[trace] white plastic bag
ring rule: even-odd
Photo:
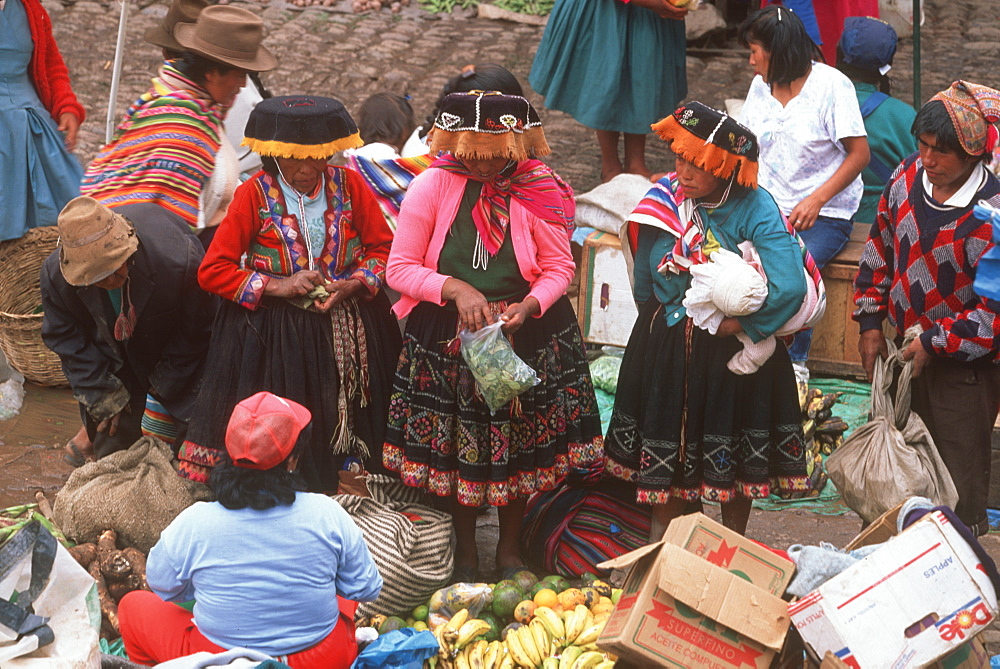
[[[892,340],[887,340],[889,354],[885,360],[877,360],[873,371],[871,420],[855,431],[827,460],[826,469],[847,505],[870,523],[903,500],[917,495],[953,508],[958,500],[958,492],[927,428],[919,416],[910,409],[913,361],[903,363]],[[897,385],[895,403],[889,393],[895,367],[902,367]]]
[[[33,521],[19,530],[0,549],[0,665],[5,669],[99,669],[101,663],[98,633],[101,617],[94,580],[39,522]]]
[[[24,387],[25,377],[15,370],[11,369],[11,375],[7,380],[0,384],[0,421],[8,420],[18,415],[22,407],[25,394]]]
[[[493,413],[529,388],[539,384],[540,380],[533,369],[517,356],[508,340],[501,330],[504,321],[499,321],[473,332],[462,330],[459,335],[462,355],[477,383],[477,387],[488,407]]]

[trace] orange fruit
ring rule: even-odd
[[[536,603],[530,599],[526,599],[517,604],[514,610],[513,615],[514,620],[523,624],[527,624],[532,618],[537,607]]]
[[[538,591],[535,595],[533,601],[538,606],[545,606],[553,608],[561,603],[555,591],[551,589],[546,588]]]
[[[573,609],[576,605],[586,604],[586,597],[580,589],[574,588],[568,588],[557,595],[560,604],[566,609]]]

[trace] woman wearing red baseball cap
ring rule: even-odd
[[[354,602],[375,600],[383,584],[360,530],[338,503],[324,495],[304,492],[305,484],[296,472],[300,435],[309,428],[311,413],[302,405],[263,391],[237,404],[225,431],[226,457],[212,472],[210,483],[218,501],[194,504],[179,515],[164,531],[148,557],[147,579],[152,592],[136,591],[122,599],[119,609],[121,630],[128,655],[133,661],[151,665],[201,651],[218,652],[237,647],[260,651],[295,668],[324,667],[347,669],[357,654],[353,622]],[[193,613],[173,602],[195,601]]]

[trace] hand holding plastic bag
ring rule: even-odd
[[[462,330],[459,335],[462,355],[477,383],[479,390],[491,412],[494,412],[528,389],[541,383],[535,371],[516,355],[510,343],[501,331],[503,321],[499,320],[492,324],[473,332]]]

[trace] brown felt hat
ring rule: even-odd
[[[160,24],[148,29],[143,36],[146,42],[174,51],[183,51],[184,47],[178,43],[174,36],[176,24],[194,24],[201,11],[210,5],[208,0],[174,0]]]
[[[81,196],[70,201],[59,214],[57,222],[59,233],[60,270],[67,283],[74,286],[87,286],[92,285],[111,275],[125,263],[138,247],[138,239],[132,224],[125,218],[88,196]]]
[[[199,14],[195,23],[178,23],[174,30],[176,40],[185,50],[208,59],[248,71],[257,72],[270,70],[277,66],[276,58],[261,43],[264,36],[264,27],[262,19],[248,10],[226,5],[208,6]]]

